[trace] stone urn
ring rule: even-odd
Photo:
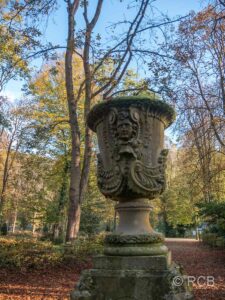
[[[178,286],[174,285],[175,279],[182,276],[179,267],[172,264],[170,253],[165,245],[163,236],[152,229],[149,221],[150,201],[160,195],[166,188],[165,172],[167,152],[164,148],[164,131],[173,121],[175,117],[174,111],[166,102],[145,97],[120,97],[94,106],[88,116],[87,123],[92,130],[97,133],[99,150],[97,166],[97,174],[98,186],[102,194],[116,202],[115,209],[119,216],[119,224],[114,232],[106,236],[104,254],[93,258],[93,269],[83,271],[75,290],[71,294],[71,300],[175,300],[194,299],[185,280],[181,278],[182,283]]]
[[[163,147],[164,141],[164,130],[173,122],[175,115],[174,111],[169,105],[162,101],[143,97],[121,97],[96,105],[91,111],[88,117],[88,125],[93,131],[97,133],[99,149],[97,170],[98,186],[102,194],[118,202],[115,208],[119,216],[119,223],[116,231],[112,234],[106,237],[106,242],[105,253],[112,255],[153,255],[167,252],[167,248],[162,243],[163,239],[162,235],[155,233],[150,225],[149,218],[149,214],[151,207],[149,201],[160,195],[165,189],[166,184],[165,175],[165,164],[168,151]]]

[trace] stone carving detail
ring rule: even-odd
[[[113,167],[108,170],[105,169],[103,165],[102,159],[100,154],[98,154],[98,163],[97,172],[98,182],[98,186],[101,192],[106,196],[108,196],[120,194],[123,188],[124,184],[124,180],[121,172],[119,166],[117,166]]]
[[[160,194],[164,191],[165,187],[165,177],[166,159],[168,152],[165,148],[164,150],[162,150],[158,159],[158,165],[155,167],[146,166],[143,162],[137,160],[137,161],[133,162],[131,166],[130,175],[128,179],[128,185],[131,189],[135,186],[135,190],[139,193],[144,196],[149,196],[151,199],[151,194],[154,198],[158,192]]]
[[[137,235],[124,235],[114,234],[110,234],[105,237],[105,240],[106,244],[148,244],[161,243],[164,241],[164,237],[160,234],[151,235],[147,234]]]
[[[77,290],[81,292],[86,291],[84,292],[93,291],[94,286],[93,284],[93,280],[89,272],[90,271],[84,271],[82,274],[82,275],[78,283],[77,284]]]
[[[141,141],[139,139],[140,132],[139,115],[138,110],[130,106],[129,109],[125,109],[118,111],[116,108],[112,109],[109,115],[109,121],[110,131],[113,143],[112,144],[113,149],[112,154],[112,158],[116,161],[120,161],[123,155],[131,156],[131,157],[136,159],[140,159],[141,155],[140,150]]]

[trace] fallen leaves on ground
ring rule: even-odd
[[[79,277],[81,270],[90,267],[90,263],[84,263],[71,266],[61,266],[49,268],[45,270],[29,270],[23,271],[4,269],[0,269],[0,300],[59,300],[65,300],[69,299],[69,294],[73,288]]]
[[[225,250],[214,249],[204,245],[200,242],[192,240],[187,240],[179,241],[175,239],[167,240],[167,245],[172,252],[172,256],[174,261],[182,265],[187,275],[192,276],[195,280],[193,287],[194,290],[195,300],[225,300]],[[207,276],[214,277],[214,283],[213,285],[210,277],[209,279],[209,284],[207,284]],[[196,281],[199,279],[199,282]]]
[[[5,269],[0,269],[0,300],[68,300],[70,291],[72,290],[79,277],[81,270],[90,267],[90,262],[86,263],[82,263],[71,266],[70,265],[54,267],[43,270],[34,270],[20,271]],[[213,249],[203,245],[199,242],[191,240],[183,240],[181,241],[172,239],[167,241],[168,246],[172,252],[173,260],[178,263],[182,264],[187,274],[196,278],[200,276],[213,276],[215,281],[215,285],[206,285],[204,280],[199,281],[201,284],[194,283],[194,288],[195,300],[225,300],[225,251],[223,250]]]

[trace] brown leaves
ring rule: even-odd
[[[199,276],[213,276],[215,284],[214,285],[200,284],[194,284],[194,290],[195,300],[225,300],[225,251],[211,248],[205,246],[200,242],[193,240],[174,241],[173,239],[168,239],[167,244],[171,251],[172,249],[172,257],[175,262],[183,265],[186,273],[190,276],[194,276],[195,278],[199,278]]]
[[[43,271],[39,270],[27,271],[23,272],[19,272],[15,270],[3,269],[0,270],[0,300],[12,299],[14,300],[18,299],[19,300],[62,300],[69,299],[69,292],[73,289],[76,282],[82,269],[85,269],[89,267],[88,263],[78,263],[75,265],[69,265],[56,267],[47,269]]]

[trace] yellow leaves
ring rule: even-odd
[[[28,66],[27,62],[24,58],[24,49],[28,50],[31,39],[27,37],[29,36],[22,30],[22,23],[23,21],[21,16],[16,10],[12,9],[10,5],[7,5],[9,1],[0,1],[0,53],[1,75],[2,81],[6,80],[3,74],[10,74],[15,72],[15,74],[22,75],[26,74],[28,71]]]
[[[0,25],[0,61],[3,67],[5,63],[5,68],[9,68],[14,67],[15,69],[27,72],[28,70],[27,62],[22,58],[22,54],[21,50],[23,46],[24,40],[17,37],[17,33],[15,31],[13,34],[9,33],[5,27]]]
[[[65,83],[64,59],[60,59],[54,64],[45,65],[43,69],[30,84],[30,89],[35,101],[35,107],[34,109],[35,113],[32,117],[40,119],[46,123],[58,122],[65,126],[61,120],[68,120],[68,114],[67,99]],[[83,67],[81,59],[77,56],[74,56],[73,60],[74,60],[73,64],[74,70],[76,70],[74,77],[74,89],[75,97],[77,96],[81,83],[84,77],[83,72]],[[81,123],[84,121],[82,117],[83,113],[84,105],[83,101],[78,101],[78,112]],[[81,92],[81,98],[83,95]],[[65,125],[68,126],[68,123]]]
[[[43,95],[49,95],[64,99],[65,102],[66,98],[65,78],[64,65],[64,60],[60,59],[54,64],[46,65],[38,76],[33,81],[31,86],[34,93],[40,96]],[[74,74],[74,92],[76,96],[81,84],[84,78],[82,62],[80,58],[74,55],[74,63],[73,67],[75,71]]]
[[[2,15],[2,19],[5,21],[10,22],[13,18],[13,20],[18,22],[22,22],[22,18],[19,14],[15,15],[15,12],[13,12],[7,13],[9,12],[5,13]]]

